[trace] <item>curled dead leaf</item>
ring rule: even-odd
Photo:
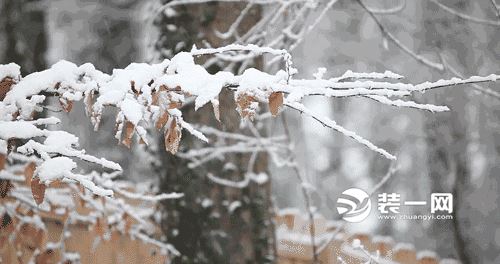
[[[73,105],[73,101],[65,100],[67,99],[60,98],[59,101],[61,106],[64,111],[68,113],[69,112],[72,110]]]
[[[38,205],[42,203],[43,202],[46,188],[45,184],[41,183],[39,178],[37,177],[36,177],[31,181],[31,185],[32,195],[35,201]]]
[[[3,101],[6,95],[10,90],[13,84],[14,84],[14,80],[13,79],[9,77],[6,77],[0,81],[0,101]]]
[[[159,100],[159,93],[160,92],[156,91],[152,93],[152,97],[151,104],[152,105],[158,106]]]
[[[171,122],[170,126],[167,130],[165,134],[165,146],[166,150],[174,154],[178,151],[179,143],[180,143],[181,133],[180,129],[177,124],[175,117]]]
[[[85,108],[87,116],[93,117],[93,110],[92,110],[94,103],[94,94],[93,89],[85,94]]]
[[[169,115],[167,111],[162,111],[159,118],[158,119],[155,125],[158,130],[159,130],[164,127],[167,122],[168,122],[169,116]]]
[[[255,97],[250,95],[244,94],[239,94],[236,101],[238,106],[238,109],[237,109],[239,113],[242,118],[248,118],[252,119],[255,113],[253,109],[251,109],[252,103],[255,102]]]
[[[123,144],[129,148],[130,148],[132,140],[133,135],[135,131],[135,126],[132,122],[128,121],[126,121],[125,124],[125,133],[124,138],[122,141]]]
[[[36,170],[36,165],[34,162],[30,162],[25,168],[24,170],[25,182],[27,186],[30,186],[31,184],[32,179],[34,174],[35,168]]]
[[[282,92],[273,92],[269,97],[269,106],[271,114],[275,117],[277,116],[279,111],[283,104],[283,101],[284,97]]]
[[[17,139],[15,138],[9,138],[7,141],[7,154],[8,154],[15,150],[17,146]]]
[[[0,154],[0,171],[4,169],[5,168],[6,160],[6,155],[4,154]]]
[[[135,81],[131,80],[133,81],[130,81],[131,85],[131,89],[134,93],[137,97],[140,93],[140,91],[136,88]]]
[[[168,108],[169,109],[173,109],[178,108],[182,106],[182,103],[181,102],[173,101],[169,103]]]

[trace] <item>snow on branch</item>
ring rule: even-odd
[[[223,88],[233,90],[237,109],[243,119],[253,119],[261,103],[268,104],[272,114],[277,115],[284,104],[289,107],[309,115],[326,126],[338,131],[390,159],[394,159],[394,156],[353,132],[347,130],[330,119],[316,115],[299,102],[307,96],[340,97],[362,96],[390,106],[415,108],[436,112],[449,110],[446,106],[437,106],[390,98],[395,97],[403,98],[413,93],[457,85],[496,81],[500,75],[493,74],[485,77],[475,76],[465,79],[458,78],[413,84],[401,82],[402,76],[388,71],[381,73],[354,73],[349,71],[340,77],[328,79],[323,79],[324,72],[313,79],[291,79],[293,73],[281,70],[273,75],[250,67],[238,76],[224,70],[210,75],[202,66],[195,64],[193,56],[197,55],[233,52],[254,52],[259,54],[266,53],[283,56],[291,62],[291,58],[286,51],[254,46],[232,45],[215,49],[193,49],[190,53],[182,52],[173,57],[158,64],[134,63],[124,69],[117,69],[110,75],[102,73],[89,64],[78,66],[63,60],[47,70],[20,78],[15,67],[8,66],[9,71],[0,77],[17,76],[0,107],[3,119],[0,132],[0,137],[5,140],[13,138],[28,139],[34,137],[48,136],[51,132],[37,128],[30,120],[32,113],[40,110],[44,97],[34,103],[32,99],[50,93],[59,97],[63,108],[70,110],[73,101],[84,100],[91,120],[97,129],[105,106],[113,106],[119,109],[116,125],[116,137],[123,145],[130,146],[134,135],[140,143],[146,143],[145,137],[146,129],[150,124],[155,124],[156,128],[164,131],[166,148],[172,153],[176,152],[184,129],[204,141],[208,141],[201,131],[197,131],[189,122],[183,119],[181,108],[187,99],[194,98],[196,110],[208,103],[213,103],[214,112],[218,112],[218,97]],[[73,138],[63,146],[49,146],[29,140],[20,150],[27,152],[36,152],[46,159],[49,153],[78,158],[114,170],[120,169],[117,164],[88,156],[82,151],[77,151],[67,146],[75,143]],[[243,146],[228,146],[223,152],[232,152]],[[23,125],[23,134],[13,133]],[[202,158],[198,163],[210,159],[210,156]]]
[[[351,138],[355,140],[359,143],[364,145],[370,149],[378,153],[391,160],[395,160],[396,158],[395,156],[389,153],[385,150],[376,146],[369,141],[358,135],[354,132],[346,129],[338,124],[334,121],[325,117],[321,117],[308,109],[303,105],[299,103],[295,102],[286,102],[285,105],[291,108],[307,115],[311,117],[319,122],[325,126],[335,130],[341,133],[346,136]]]
[[[455,78],[417,84],[402,82],[403,76],[388,71],[381,73],[356,73],[348,71],[343,76],[324,79],[326,69],[322,69],[310,79],[293,79],[292,57],[286,51],[254,46],[233,45],[224,48],[210,49],[194,49],[190,52],[182,52],[157,64],[134,63],[123,69],[115,69],[110,75],[103,73],[90,64],[76,65],[66,61],[58,62],[49,69],[22,77],[16,64],[0,65],[0,180],[7,190],[1,194],[13,198],[8,201],[9,215],[18,219],[32,219],[30,210],[38,214],[53,212],[66,221],[82,221],[94,225],[94,232],[103,238],[109,233],[118,231],[174,254],[178,253],[174,248],[155,239],[151,222],[156,204],[161,200],[183,198],[179,193],[151,195],[138,189],[120,185],[112,179],[121,172],[120,164],[93,156],[78,148],[78,137],[65,131],[50,130],[50,126],[60,122],[56,117],[37,118],[37,113],[43,111],[48,95],[57,98],[62,109],[67,112],[72,110],[74,102],[83,100],[88,117],[97,130],[105,108],[113,107],[117,109],[115,136],[119,144],[130,147],[134,141],[146,144],[147,128],[154,127],[164,134],[165,149],[191,161],[189,166],[194,168],[213,160],[221,160],[226,154],[241,153],[251,155],[245,178],[239,181],[232,181],[209,175],[210,181],[234,188],[243,188],[253,181],[259,184],[267,181],[268,175],[254,172],[253,167],[259,153],[266,152],[276,163],[287,164],[294,163],[289,157],[280,162],[278,154],[289,153],[290,146],[283,137],[262,137],[251,121],[276,116],[287,109],[298,111],[313,118],[322,124],[348,137],[391,160],[397,159],[394,155],[327,117],[313,112],[302,102],[304,98],[312,96],[339,98],[358,96],[394,107],[407,107],[436,112],[447,111],[448,107],[417,103],[405,98],[413,94],[458,85],[498,81],[500,75],[493,74],[485,77],[476,76],[464,79]],[[236,134],[194,124],[184,119],[182,111],[194,102],[195,111],[210,103],[216,119],[220,121],[219,94],[225,89],[231,91],[238,112],[253,135]],[[274,55],[285,59],[286,69],[271,73],[251,68],[237,75],[225,70],[210,75],[203,66],[195,63],[194,56],[228,54],[235,56],[249,53]],[[177,153],[183,130],[212,145]],[[76,172],[79,162],[91,163],[110,173]],[[83,204],[91,212],[87,215],[81,215],[72,209]],[[15,206],[26,208],[25,213],[19,213]],[[261,115],[263,106],[270,112]],[[63,239],[57,245],[65,244]]]

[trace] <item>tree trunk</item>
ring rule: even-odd
[[[185,197],[177,200],[168,200],[162,203],[162,228],[169,243],[173,244],[182,256],[173,260],[174,263],[264,263],[271,262],[273,258],[273,235],[272,214],[270,198],[270,182],[260,186],[253,182],[241,189],[226,187],[211,182],[206,176],[209,171],[218,177],[239,181],[243,179],[249,155],[231,155],[221,162],[213,162],[207,166],[190,169],[187,161],[176,156],[165,153],[161,147],[156,154],[161,159],[156,167],[160,180],[160,192],[183,192]],[[172,17],[161,14],[155,22],[160,34],[155,48],[161,57],[167,57],[183,50],[189,50],[194,43],[201,47],[200,39],[207,39],[213,47],[222,45],[213,35],[215,29],[222,31],[227,29],[229,21],[233,21],[243,7],[239,4],[203,4],[176,8],[177,15]],[[236,106],[230,92],[225,92],[220,96],[221,114],[221,123],[216,122],[209,105],[195,112],[193,105],[187,105],[183,111],[183,117],[190,122],[196,121],[205,125],[213,126],[225,131],[233,132],[238,131],[240,118],[235,110]],[[201,142],[184,132],[180,151],[199,147]],[[262,172],[267,170],[267,157],[260,155],[253,171]],[[236,165],[229,169],[223,169],[226,161]],[[163,137],[159,138],[159,146],[164,146]],[[234,210],[230,209],[236,204],[240,204]],[[170,25],[176,25],[174,31]],[[215,68],[209,70],[219,70]]]
[[[47,39],[45,27],[45,12],[38,6],[41,1],[13,0],[4,0],[0,7],[0,46],[5,47],[0,54],[0,64],[4,64],[12,62],[16,63],[21,66],[22,75],[36,71],[40,71],[46,68],[45,55],[47,48]]]
[[[426,102],[438,104],[447,104],[452,110],[446,113],[440,113],[431,117],[427,117],[425,128],[428,151],[428,160],[429,176],[431,183],[431,192],[449,192],[453,194],[454,209],[453,214],[453,220],[436,220],[432,222],[428,230],[429,236],[435,238],[435,247],[441,256],[448,256],[460,259],[463,264],[482,262],[475,255],[471,249],[473,242],[467,230],[473,227],[467,226],[470,219],[467,213],[468,209],[464,205],[471,190],[470,176],[471,172],[469,151],[471,127],[466,117],[471,106],[467,103],[472,99],[469,92],[470,86],[457,89],[450,88],[434,93],[435,100],[427,100],[432,96],[426,95]],[[477,70],[482,64],[481,54],[475,54],[474,50],[470,48],[478,45],[477,36],[483,34],[482,29],[478,30],[462,20],[441,10],[440,12],[427,12],[423,26],[426,30],[424,40],[429,47],[438,48],[437,52],[456,54],[460,54],[455,63],[459,65],[465,75],[474,75],[478,74]],[[452,7],[466,14],[470,12],[471,2],[460,0]],[[437,8],[435,4],[427,2],[423,4],[423,10],[431,10]]]

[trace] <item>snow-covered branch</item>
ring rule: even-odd
[[[222,89],[229,89],[233,91],[238,111],[243,118],[253,119],[260,103],[268,103],[272,114],[276,115],[283,104],[294,109],[307,114],[325,125],[346,135],[390,159],[395,159],[393,155],[325,117],[318,116],[307,109],[300,101],[307,96],[340,97],[363,96],[384,104],[400,107],[409,107],[439,112],[449,110],[444,106],[437,106],[398,99],[394,100],[390,97],[404,97],[416,92],[457,85],[496,81],[500,76],[494,74],[484,77],[475,76],[465,79],[455,78],[433,82],[426,82],[416,85],[400,82],[401,76],[392,72],[378,73],[359,73],[347,72],[339,78],[324,79],[318,75],[313,79],[291,79],[291,74],[281,70],[274,75],[251,68],[238,75],[223,71],[211,75],[201,66],[194,63],[193,55],[212,54],[224,52],[243,52],[270,53],[283,56],[291,62],[290,55],[286,51],[252,46],[233,45],[217,49],[194,49],[191,53],[178,53],[171,61],[166,60],[158,64],[132,64],[126,68],[115,70],[112,75],[106,75],[87,63],[79,67],[71,63],[62,61],[45,71],[31,74],[23,78],[19,77],[18,70],[9,65],[2,67],[11,69],[2,78],[11,77],[16,80],[1,103],[3,120],[1,125],[5,127],[0,135],[4,140],[14,138],[28,139],[32,137],[47,136],[48,131],[39,129],[27,121],[33,112],[39,110],[42,99],[33,104],[32,100],[44,92],[57,94],[68,106],[74,101],[84,99],[92,121],[97,129],[105,106],[114,106],[118,108],[116,137],[125,145],[130,146],[133,135],[137,133],[139,142],[145,142],[146,125],[154,123],[158,129],[164,129],[167,149],[175,154],[181,137],[181,130],[185,129],[204,141],[208,140],[201,131],[197,131],[182,116],[180,108],[187,98],[194,98],[196,110],[208,103],[214,104],[214,111],[218,106],[218,96]],[[50,147],[31,141],[21,151],[38,150],[39,152],[56,153],[96,163],[112,169],[120,169],[116,164],[93,158],[70,148]],[[20,135],[12,132],[21,127],[30,127],[29,134]],[[74,139],[70,140],[67,144],[75,144]]]

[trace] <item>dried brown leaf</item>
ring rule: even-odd
[[[27,186],[30,186],[31,184],[32,179],[34,174],[35,168],[36,170],[36,165],[34,162],[30,162],[25,168],[24,170],[25,182]]]
[[[131,89],[134,93],[137,97],[140,93],[140,91],[136,88],[135,81],[132,80],[130,83],[131,83]]]
[[[254,114],[254,113],[250,108],[251,104],[255,101],[255,97],[245,94],[239,94],[237,98],[238,111],[239,111],[241,117],[244,118],[248,117],[248,118],[252,119]]]
[[[169,103],[168,108],[169,109],[173,109],[181,107],[182,103],[181,105],[181,102],[180,102],[173,101]]]
[[[6,161],[6,155],[4,154],[0,154],[0,171],[4,169],[5,169]]]
[[[152,100],[151,105],[153,105],[158,106],[159,102],[159,93],[160,92],[156,91],[152,93]]]
[[[61,106],[64,111],[68,113],[69,112],[72,110],[73,106],[73,101],[69,101],[65,99],[61,98],[59,100]]]
[[[13,79],[9,77],[5,77],[1,82],[0,80],[0,101],[3,101],[6,95],[10,90],[13,84],[14,84],[14,80]]]
[[[8,154],[15,150],[17,146],[17,139],[15,138],[11,138],[7,140],[7,154]]]
[[[87,116],[93,116],[93,108],[92,110],[94,103],[94,94],[92,89],[91,91],[87,92],[85,96],[85,108]]]
[[[158,119],[155,125],[158,130],[162,129],[168,121],[169,117],[169,116],[167,111],[162,111],[159,118]]]
[[[283,104],[283,101],[284,97],[282,92],[273,92],[269,97],[269,106],[271,114],[275,117],[277,116],[279,111]]]
[[[125,124],[125,133],[124,138],[122,141],[123,144],[129,148],[130,148],[132,140],[133,135],[135,131],[135,126],[132,122],[128,121],[126,121]]]
[[[181,134],[180,130],[177,125],[176,119],[173,119],[168,130],[166,131],[165,138],[165,144],[166,150],[174,154],[178,151],[179,144],[180,142]]]
[[[32,195],[35,201],[38,205],[42,203],[43,202],[46,188],[45,184],[41,183],[39,178],[37,177],[36,177],[31,181],[31,185]]]

